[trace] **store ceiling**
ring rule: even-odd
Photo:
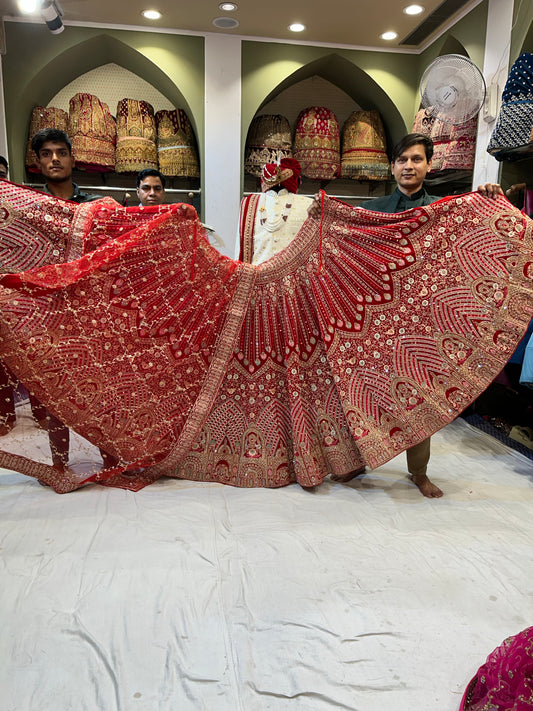
[[[63,19],[68,32],[68,23],[152,27],[160,29],[177,29],[203,33],[219,32],[253,38],[272,38],[308,43],[322,43],[373,47],[414,49],[425,46],[431,37],[461,13],[476,5],[481,0],[415,0],[425,8],[420,15],[410,16],[402,11],[412,0],[269,0],[265,3],[258,0],[235,0],[239,8],[233,12],[224,12],[218,8],[221,0],[183,0],[171,2],[167,0],[59,0],[63,13]],[[3,17],[21,17],[16,0],[0,0],[0,12]],[[236,19],[240,25],[234,29],[220,30],[211,23],[218,17]],[[163,16],[157,21],[146,20],[140,13],[146,9],[158,9]],[[288,31],[288,25],[294,22],[306,24],[306,30],[299,33]],[[391,41],[382,40],[379,35],[390,30],[397,32],[398,37]],[[403,41],[423,23],[425,23],[414,39]]]

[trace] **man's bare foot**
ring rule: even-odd
[[[367,467],[363,466],[346,474],[342,475],[332,474],[330,477],[331,480],[337,482],[344,483],[348,482],[357,477],[365,473]]]
[[[430,498],[438,498],[444,495],[441,489],[430,481],[426,474],[411,474],[410,477],[413,482],[419,489],[423,496]]]

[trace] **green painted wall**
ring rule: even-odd
[[[412,123],[415,86],[414,81],[418,68],[418,57],[413,54],[399,54],[353,50],[343,50],[320,47],[269,43],[257,43],[245,41],[242,47],[242,131],[245,138],[250,123],[257,110],[280,91],[295,83],[315,74],[329,80],[347,93],[365,109],[376,108],[381,112],[389,135],[396,140],[406,131],[406,127]]]
[[[59,35],[52,35],[43,24],[18,23],[6,22],[7,53],[3,59],[3,69],[8,141],[12,179],[20,183],[24,178],[24,154],[31,112],[35,105],[45,105],[61,88],[81,74],[109,62],[114,62],[137,74],[153,85],[175,105],[186,110],[193,124],[202,157],[204,144],[204,41],[202,37],[76,27],[69,26]]]
[[[485,42],[488,7],[488,2],[486,0],[481,3],[423,52],[420,56],[420,66],[417,80],[418,84],[426,67],[437,57],[446,54],[454,53],[465,54],[482,70],[484,63]],[[420,96],[417,92],[416,98],[415,111],[419,108]]]
[[[515,14],[513,20],[513,29],[511,35],[510,62],[512,64],[522,52],[533,53],[533,3],[524,0],[521,2],[515,2]]]
[[[242,124],[243,144],[251,120],[260,107],[282,90],[303,79],[316,74],[332,82],[347,93],[364,108],[375,108],[379,110],[383,118],[389,139],[394,142],[410,129],[420,101],[418,87],[423,71],[436,56],[464,48],[472,60],[482,68],[483,64],[488,4],[485,0],[420,55],[354,50],[343,50],[271,43],[243,42],[242,55],[243,78],[242,91]]]

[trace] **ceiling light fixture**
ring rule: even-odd
[[[42,19],[44,20],[48,28],[52,34],[59,34],[65,29],[61,18],[63,14],[62,10],[57,0],[42,0],[40,4],[40,11]]]
[[[397,34],[396,32],[392,31],[389,31],[385,32],[380,35],[381,39],[390,41],[396,39],[398,35]]]
[[[220,17],[213,19],[212,24],[216,27],[220,29],[234,29],[239,26],[239,22],[234,18],[229,17],[225,16],[226,17]]]
[[[161,18],[161,14],[159,11],[155,10],[143,10],[141,14],[147,19],[152,20],[156,20]]]
[[[238,8],[237,4],[230,2],[224,2],[219,4],[219,9],[223,10],[224,11],[229,12],[237,10]]]
[[[37,12],[38,6],[38,0],[18,0],[18,7],[20,11],[24,14],[31,14]]]
[[[408,15],[417,15],[423,12],[425,8],[419,5],[414,4],[408,6],[404,8],[403,12]]]
[[[293,24],[289,25],[288,29],[293,32],[301,32],[305,30],[306,28],[304,24],[300,23],[291,23]]]

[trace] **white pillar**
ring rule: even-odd
[[[496,124],[494,120],[487,121],[487,109],[490,100],[491,92],[496,92],[494,118],[499,108],[501,96],[509,71],[509,53],[513,13],[514,0],[489,0],[488,9],[483,73],[487,86],[487,101],[485,106],[479,114],[476,151],[473,180],[473,190],[479,185],[489,182],[498,183],[499,177],[500,163],[486,151],[492,132]]]
[[[215,229],[216,233],[224,242],[224,247],[219,250],[228,256],[234,257],[238,226],[241,188],[240,166],[241,126],[241,39],[220,34],[208,34],[205,39],[205,133],[204,194],[203,198],[205,223]]]

